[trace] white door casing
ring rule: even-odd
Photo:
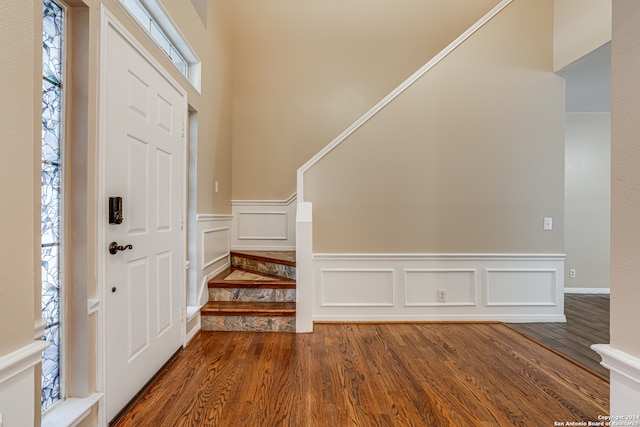
[[[99,194],[99,266],[104,307],[103,314],[102,389],[105,393],[106,420],[112,419],[182,345],[184,328],[182,312],[185,304],[184,267],[185,255],[183,221],[185,205],[184,188],[184,125],[187,115],[186,94],[116,20],[103,9],[102,19],[101,88],[101,124]],[[109,196],[121,196],[123,201],[123,224],[108,224],[108,200]],[[111,242],[132,248],[112,254],[107,250]]]

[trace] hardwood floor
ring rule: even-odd
[[[565,298],[565,314],[567,318],[567,323],[549,323],[509,324],[513,328],[556,351],[604,378],[609,379],[609,371],[600,364],[601,359],[597,353],[590,349],[591,344],[609,344],[609,312],[610,299],[609,295],[589,295],[567,294]]]
[[[555,421],[597,421],[599,415],[607,415],[609,406],[609,383],[502,324],[316,324],[314,334],[287,334],[244,332],[205,332],[198,334],[120,422],[118,426],[339,426],[553,426]]]

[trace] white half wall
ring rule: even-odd
[[[537,322],[564,322],[564,254],[313,254],[313,321],[470,321]]]
[[[640,359],[624,352],[614,348],[607,344],[598,344],[590,347],[602,357],[602,365],[610,370],[610,410],[612,425],[614,420],[620,425],[640,425]]]
[[[35,367],[41,363],[42,352],[49,344],[42,340],[36,341],[0,358],[0,412],[4,426],[23,426],[34,425],[34,410],[36,406],[35,375]]]
[[[238,200],[232,201],[232,248],[239,250],[296,250],[296,211],[297,207],[296,196],[292,195],[288,200],[279,201],[263,200]]]

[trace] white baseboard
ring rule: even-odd
[[[610,294],[610,288],[565,288],[564,290],[565,294]]]
[[[492,321],[515,322],[564,322],[564,254],[313,254],[313,321]],[[443,290],[445,298],[439,298]]]
[[[620,417],[617,421],[629,421],[633,420],[634,423],[628,425],[638,425],[639,418],[626,418],[624,417],[640,416],[640,378],[640,359],[622,351],[614,348],[607,344],[598,344],[590,347],[602,357],[602,365],[610,370],[610,415]]]

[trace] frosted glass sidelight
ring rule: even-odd
[[[41,193],[41,263],[42,317],[46,322],[44,339],[51,344],[42,354],[42,387],[41,410],[45,411],[61,399],[60,362],[60,346],[61,300],[60,296],[61,276],[61,231],[62,161],[62,107],[64,10],[52,0],[43,0],[43,53],[42,76],[42,170]]]

